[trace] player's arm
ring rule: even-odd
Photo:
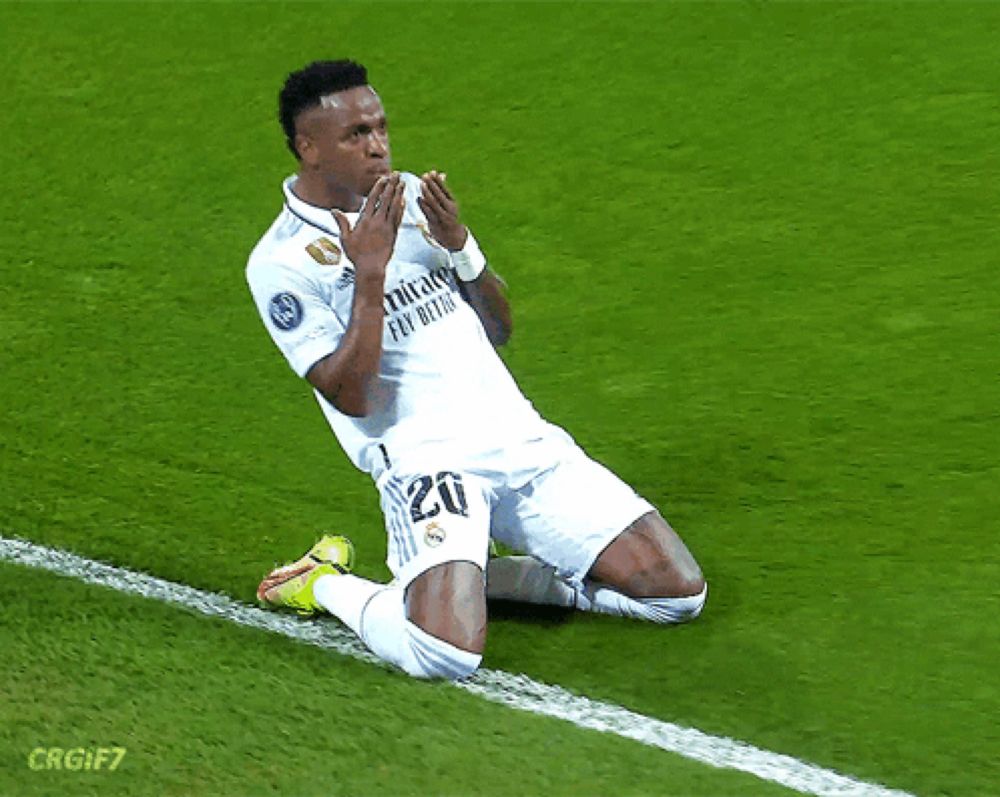
[[[512,319],[509,303],[506,298],[504,282],[488,268],[484,268],[478,277],[471,282],[459,281],[459,290],[478,315],[490,342],[496,347],[504,345],[509,339],[512,332]]]
[[[459,288],[463,296],[476,312],[490,341],[495,346],[501,346],[508,341],[512,332],[512,316],[502,280],[485,266],[485,259],[465,225],[461,223],[457,204],[445,185],[445,175],[432,171],[421,176],[421,195],[417,202],[427,219],[430,232],[439,243],[450,251],[459,279]]]
[[[380,178],[373,188],[353,230],[344,215],[334,210],[345,252],[355,266],[355,283],[351,317],[337,350],[315,363],[305,377],[329,402],[344,414],[361,417],[369,413],[371,391],[378,374],[382,350],[384,285],[387,265],[391,256],[404,208],[403,184],[397,172],[387,178]]]

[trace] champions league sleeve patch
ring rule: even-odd
[[[295,329],[301,324],[304,313],[302,303],[297,296],[289,292],[284,292],[273,295],[268,304],[270,318],[275,327],[283,331],[289,331]]]

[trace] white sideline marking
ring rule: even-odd
[[[739,770],[806,794],[838,796],[913,797],[909,793],[862,781],[783,755],[724,737],[718,737],[632,712],[622,707],[575,695],[560,687],[543,684],[522,675],[484,669],[455,686],[494,702],[532,713],[562,719],[577,726],[617,735],[719,768]],[[191,587],[79,557],[71,553],[0,535],[0,559],[49,571],[90,583],[190,608],[206,616],[223,618],[238,624],[274,632],[290,638],[370,662],[383,664],[351,634],[332,621],[299,619],[245,605],[223,595],[204,592]]]

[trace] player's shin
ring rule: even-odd
[[[574,589],[557,576],[553,568],[530,556],[509,556],[490,559],[487,564],[486,579],[487,598],[495,600],[507,600],[527,603],[570,607],[574,606],[576,598]]]

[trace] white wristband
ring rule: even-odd
[[[476,240],[469,230],[463,249],[449,252],[450,261],[460,280],[467,282],[475,281],[486,268],[486,260]]]

